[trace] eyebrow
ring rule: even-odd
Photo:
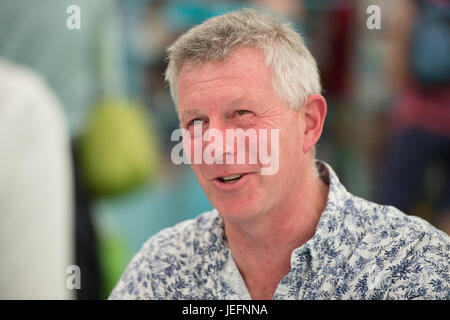
[[[238,106],[242,104],[247,104],[245,105],[253,106],[253,104],[251,100],[246,97],[242,97],[234,99],[226,104],[227,107],[234,107]]]
[[[191,109],[185,110],[181,113],[180,118],[183,118],[187,116],[191,116],[200,114],[202,112],[199,109],[195,108],[193,109]]]

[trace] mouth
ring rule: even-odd
[[[228,184],[234,183],[240,180],[245,174],[233,174],[235,175],[231,175],[217,178],[220,182]]]
[[[225,176],[221,176],[214,179],[213,181],[215,186],[220,190],[224,191],[228,191],[237,190],[244,186],[249,180],[252,175],[251,173],[242,173],[240,174],[234,174]]]

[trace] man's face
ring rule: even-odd
[[[263,53],[256,49],[243,47],[236,49],[226,60],[219,62],[210,62],[196,66],[185,65],[180,72],[178,84],[179,109],[182,128],[188,129],[191,133],[190,141],[193,147],[195,139],[203,139],[194,135],[194,127],[202,126],[203,133],[208,129],[218,129],[224,138],[221,150],[214,149],[216,153],[223,152],[224,164],[191,164],[192,169],[209,200],[222,216],[231,219],[248,219],[283,208],[283,203],[295,195],[297,185],[301,183],[303,173],[306,168],[306,157],[310,155],[302,152],[304,125],[302,110],[290,110],[273,89],[271,70],[266,66]],[[233,164],[225,163],[226,147],[226,129],[238,129],[252,129],[256,130],[259,142],[260,129],[266,129],[269,143],[265,152],[270,153],[270,129],[279,129],[278,145],[279,149],[279,168],[277,173],[272,175],[261,175],[262,165],[259,158],[256,164],[249,164],[248,139],[246,146],[246,164],[237,164],[235,155]],[[228,182],[224,180],[236,174],[241,178]],[[202,148],[205,149],[210,142],[203,141]]]

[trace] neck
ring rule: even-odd
[[[328,193],[328,188],[316,174],[313,170],[309,170],[302,180],[302,185],[292,191],[281,205],[271,211],[259,215],[250,221],[224,221],[226,234],[234,260],[248,286],[251,277],[258,283],[258,278],[265,279],[270,276],[276,283],[290,271],[290,258],[292,251],[313,237],[317,224],[324,209]]]

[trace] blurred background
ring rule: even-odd
[[[376,202],[393,205],[409,214],[420,216],[439,228],[450,233],[450,67],[449,2],[445,0],[354,0],[256,0],[252,1],[200,0],[39,0],[0,0],[0,299],[106,299],[134,254],[148,238],[160,230],[212,208],[189,167],[172,165],[170,154],[173,144],[169,136],[178,126],[178,119],[163,74],[166,66],[165,48],[187,29],[213,16],[244,7],[256,7],[288,19],[305,38],[308,46],[318,62],[328,106],[328,112],[323,135],[318,145],[318,158],[331,164],[349,192]],[[380,29],[369,29],[367,21],[374,12],[366,13],[369,4],[380,7]],[[67,268],[71,265],[79,265],[81,273],[78,285]],[[68,289],[72,283],[77,289]]]

